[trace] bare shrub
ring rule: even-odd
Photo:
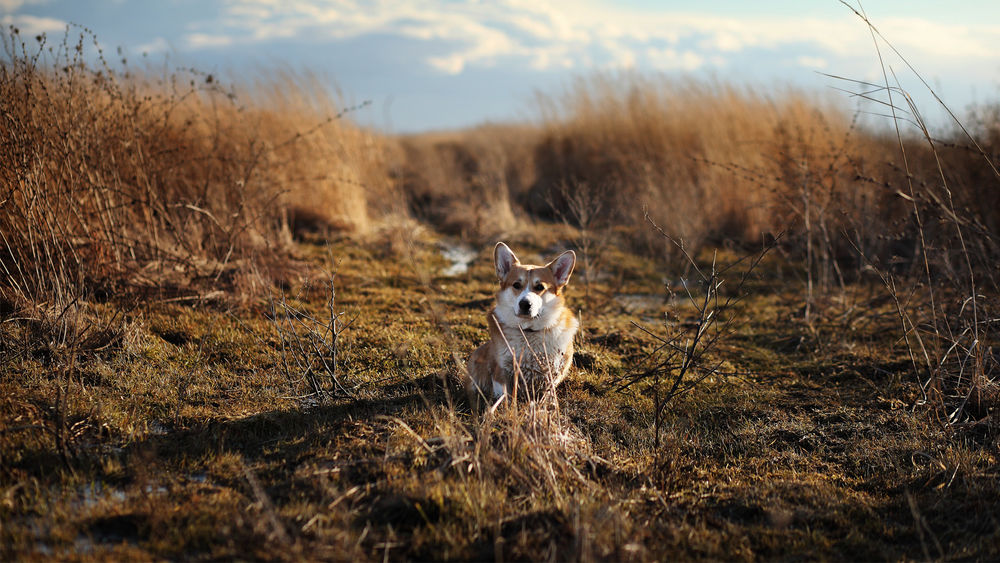
[[[138,334],[136,323],[128,320],[124,310],[99,310],[77,298],[64,305],[32,304],[8,312],[8,319],[0,325],[0,366],[7,368],[29,359],[39,362],[45,370],[45,385],[53,389],[44,415],[35,419],[33,423],[13,426],[0,430],[0,434],[28,432],[38,432],[52,440],[53,449],[68,468],[77,455],[79,447],[90,439],[97,430],[93,415],[95,406],[86,392],[84,383],[79,373],[81,365],[93,357],[130,351]]]
[[[614,380],[609,384],[619,392],[634,388],[651,397],[653,404],[654,446],[659,451],[661,427],[666,407],[677,397],[692,390],[701,382],[709,378],[733,375],[732,366],[714,357],[714,351],[736,330],[740,315],[739,304],[746,295],[746,285],[756,267],[775,244],[766,245],[759,253],[743,258],[720,268],[714,255],[708,268],[703,270],[681,242],[672,238],[647,215],[646,219],[657,233],[675,245],[699,278],[694,285],[682,279],[687,304],[690,308],[690,314],[682,317],[686,312],[680,309],[666,313],[660,330],[649,329],[632,321],[647,336],[652,338],[653,348],[624,375]],[[726,274],[742,264],[746,265],[732,288],[723,289]]]
[[[281,367],[292,389],[299,389],[304,381],[312,391],[310,395],[320,400],[330,396],[351,396],[352,392],[341,379],[339,339],[344,331],[349,329],[354,319],[342,321],[346,311],[336,312],[336,289],[332,273],[328,280],[329,293],[326,310],[323,315],[314,315],[295,305],[282,292],[276,299],[274,295],[269,295],[271,325],[278,339]]]

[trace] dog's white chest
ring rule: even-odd
[[[577,324],[575,320],[568,328],[559,326],[535,331],[523,331],[519,328],[502,327],[507,345],[498,347],[498,363],[506,373],[512,374],[519,369],[521,376],[528,378],[543,377],[557,377],[565,365],[568,350],[575,335]]]

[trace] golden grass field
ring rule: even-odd
[[[310,76],[278,73],[256,84],[229,85],[196,70],[161,73],[82,58],[88,36],[40,47],[12,32],[0,66],[0,554],[3,560],[267,559],[272,560],[521,560],[1000,559],[1000,319],[1000,105],[978,107],[971,123],[933,134],[905,124],[900,133],[865,124],[838,99],[795,90],[769,91],[628,74],[593,75],[540,98],[538,121],[394,137],[365,130]],[[536,264],[572,247],[580,257],[566,299],[581,321],[573,373],[559,389],[557,405],[508,404],[489,414],[470,411],[459,380],[461,362],[486,338],[486,317],[495,287],[491,249],[499,239]]]

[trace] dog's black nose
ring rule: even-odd
[[[531,307],[531,303],[528,300],[524,299],[519,302],[519,306],[520,312],[525,313],[529,312]]]

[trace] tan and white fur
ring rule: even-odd
[[[494,307],[487,316],[490,339],[472,353],[467,364],[466,389],[473,404],[481,397],[497,402],[517,389],[539,396],[539,390],[553,390],[568,375],[572,362],[574,337],[580,323],[564,303],[564,291],[575,266],[576,256],[572,250],[568,250],[544,266],[522,264],[506,244],[499,242],[494,249],[494,261],[500,285]]]

